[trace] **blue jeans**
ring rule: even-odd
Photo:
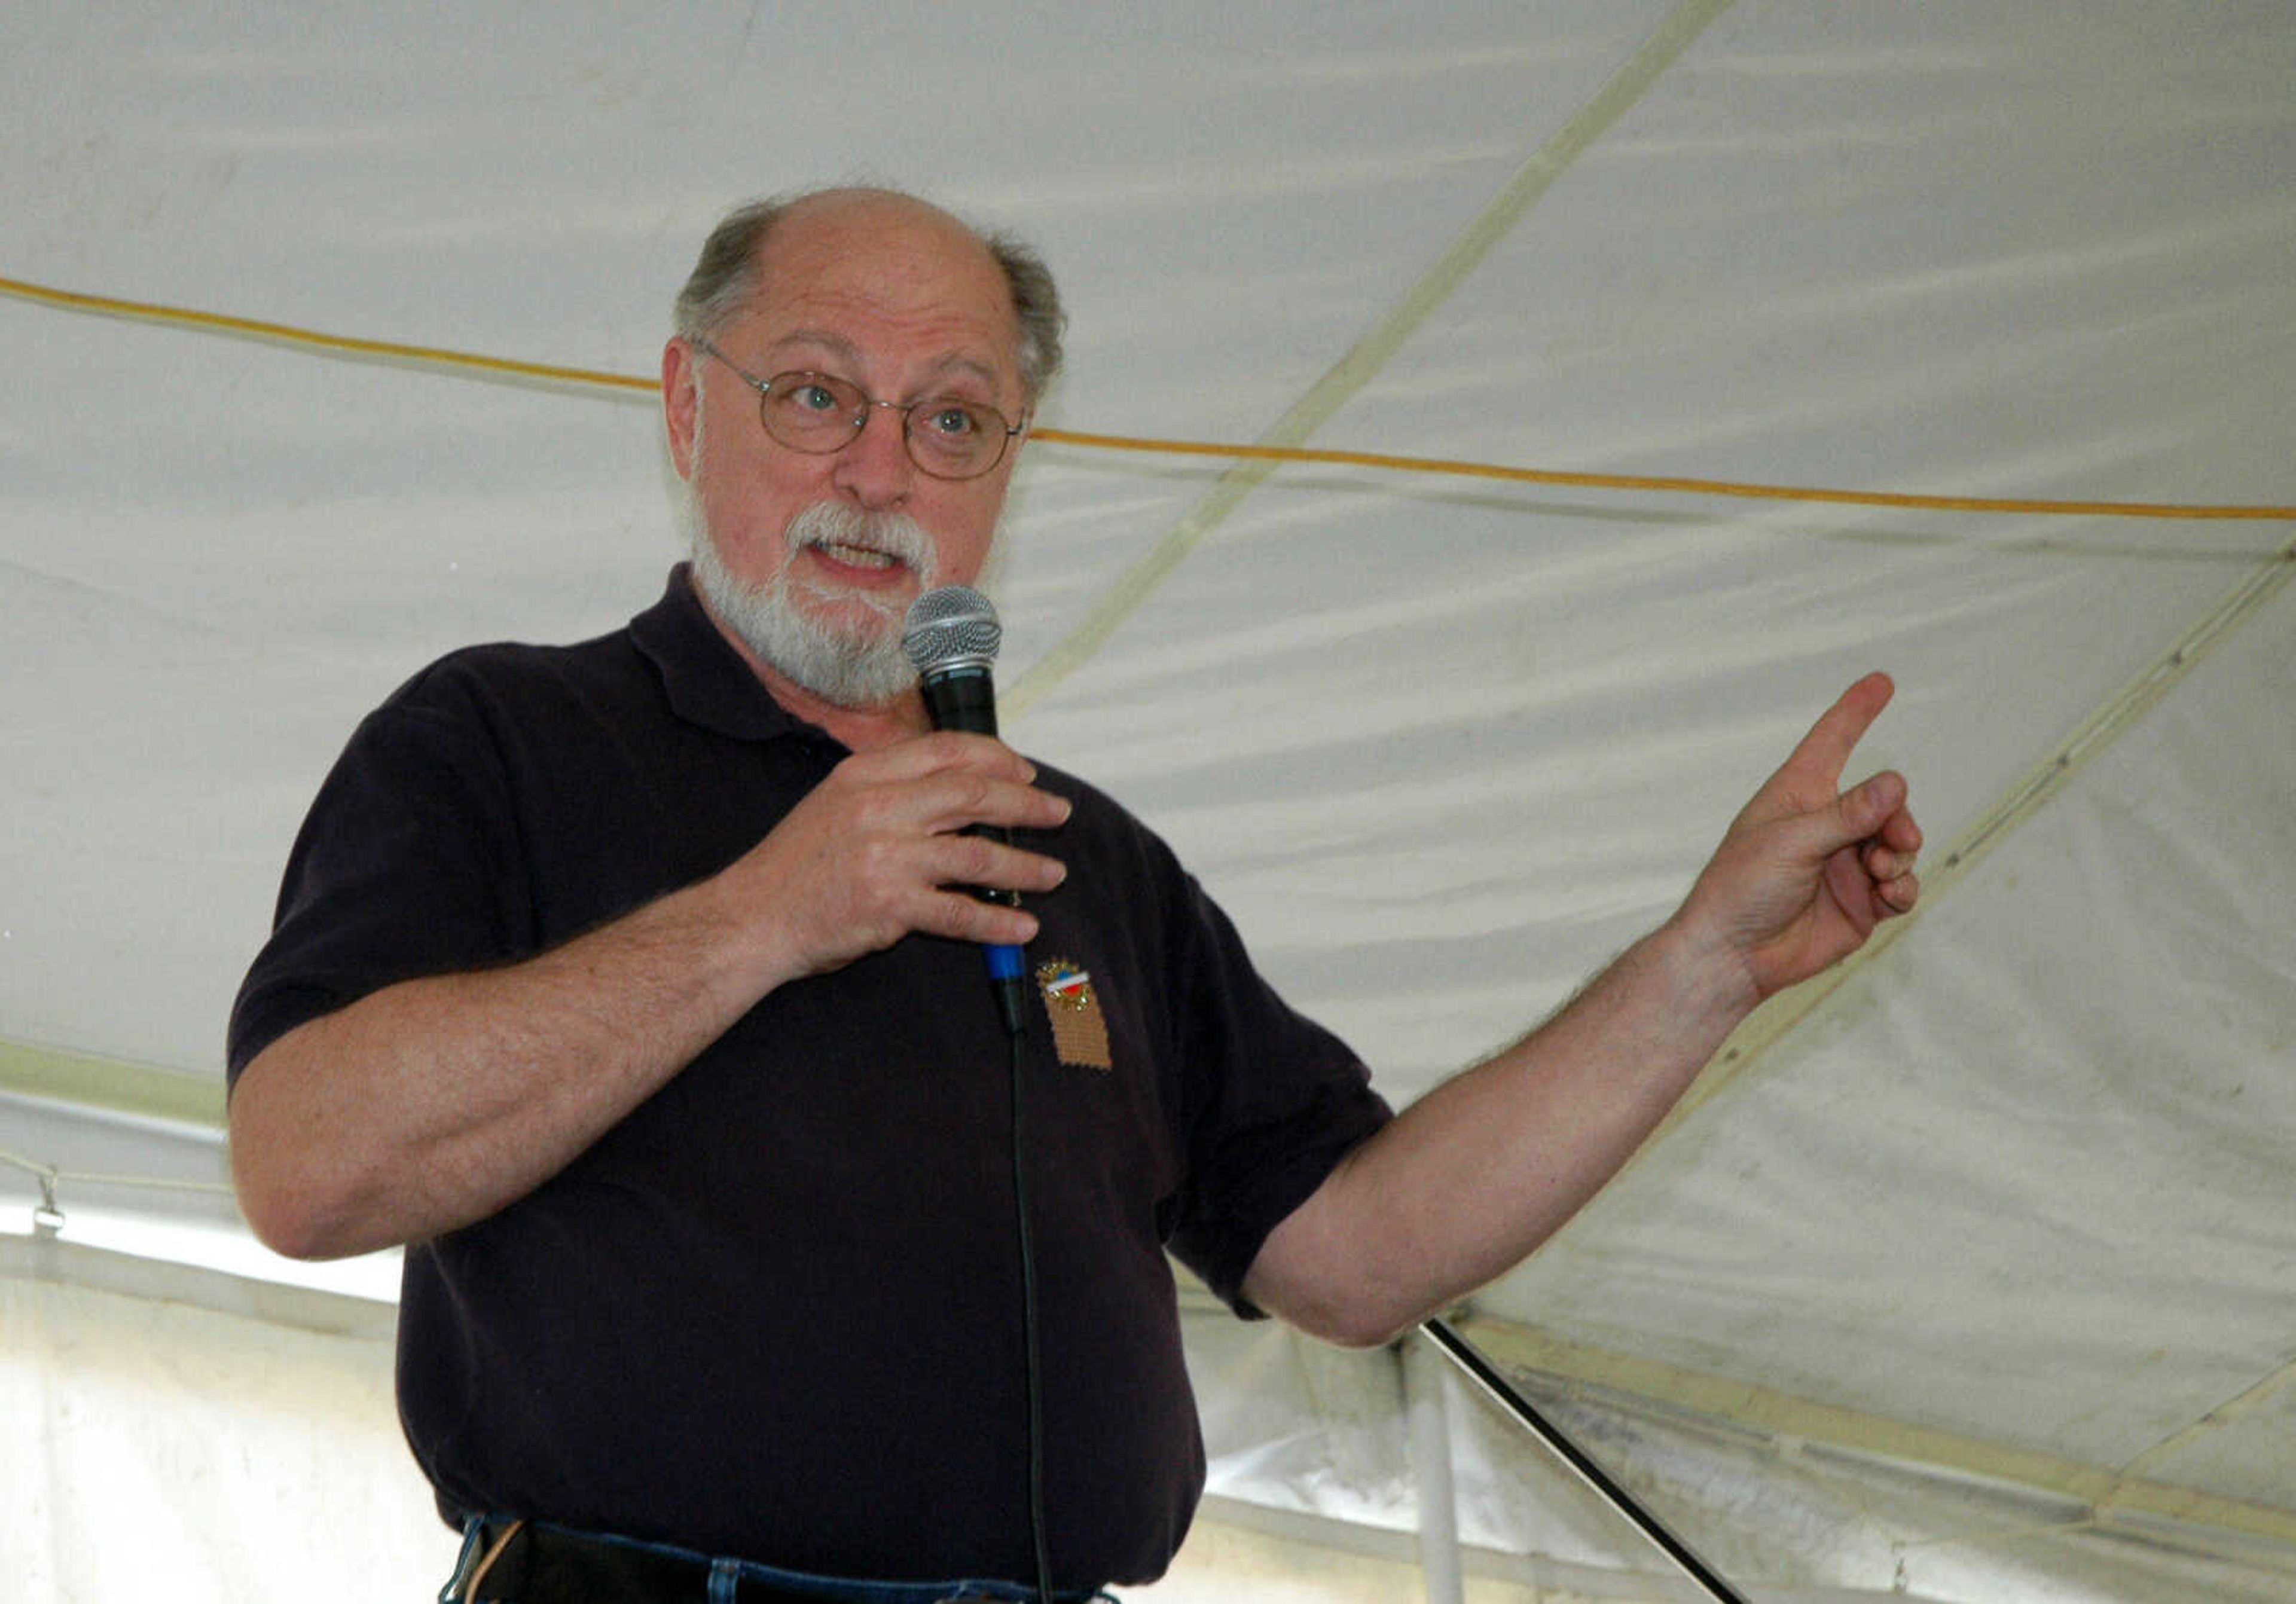
[[[822,1576],[730,1558],[718,1558],[677,1547],[603,1534],[579,1532],[529,1523],[544,1530],[598,1545],[685,1562],[708,1576],[708,1598],[715,1603],[734,1600],[738,1585],[744,1581],[821,1600],[826,1604],[939,1604],[953,1598],[1002,1600],[1011,1604],[1033,1604],[1038,1596],[1033,1585],[996,1579],[958,1578],[938,1582],[873,1581]],[[439,1604],[463,1604],[465,1586],[482,1561],[487,1525],[500,1528],[509,1523],[499,1518],[473,1518],[466,1523],[463,1547],[454,1573],[439,1595]],[[1053,1597],[1062,1604],[1090,1604],[1091,1600],[1119,1604],[1111,1594],[1096,1590],[1088,1592],[1056,1592]]]

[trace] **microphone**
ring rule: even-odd
[[[902,638],[902,648],[917,672],[928,716],[935,729],[996,736],[992,667],[1003,634],[993,605],[982,593],[965,586],[948,585],[920,594],[906,611]],[[1020,946],[988,944],[982,948],[1008,1033],[1021,1035],[1025,965]],[[1017,907],[1017,891],[975,888],[981,898]],[[1011,832],[1003,827],[976,824],[970,831],[1011,845]]]

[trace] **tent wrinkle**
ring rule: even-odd
[[[672,295],[726,205],[865,175],[1029,240],[1061,278],[1069,358],[1020,454],[993,569],[1007,738],[1116,796],[1174,846],[1290,1001],[1350,1041],[1399,1104],[1524,1030],[1676,906],[1724,823],[1841,688],[1879,667],[1899,688],[1852,765],[1906,773],[1926,834],[1923,907],[1842,970],[1758,1011],[1630,1166],[1529,1260],[1478,1293],[1469,1332],[1726,1576],[1766,1600],[2251,1604],[2296,1594],[2296,1398],[2288,1336],[2296,1149],[2296,462],[2286,430],[2296,337],[2296,9],[2262,0],[2098,0],[2080,7],[1600,0],[1386,12],[1287,1],[1191,13],[881,7],[865,45],[834,12],[486,4],[437,15],[127,4],[29,9],[0,63],[22,135],[0,146],[0,1394],[37,1501],[0,1514],[0,1543],[32,1598],[245,1600],[342,1551],[377,1599],[436,1590],[439,1528],[388,1406],[394,1256],[289,1265],[253,1243],[229,1194],[221,1037],[303,813],[356,723],[423,664],[473,642],[587,640],[626,622],[682,553],[655,396]],[[1324,1351],[1183,1295],[1183,1325],[1211,1466],[1205,1536],[1181,1557],[1242,1597],[1397,1597],[1414,1586],[1419,1491],[1392,1355]],[[1472,1597],[1681,1598],[1642,1543],[1452,1378],[1440,1391],[1460,1559]],[[1217,1598],[1180,1572],[1143,1600]],[[130,1502],[144,1543],[108,1542]]]

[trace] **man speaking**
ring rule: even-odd
[[[406,1246],[398,1381],[408,1441],[466,1544],[447,1597],[514,1600],[1070,1599],[1161,1573],[1187,1528],[1204,1469],[1165,1253],[1176,1255],[1233,1305],[1348,1345],[1380,1343],[1510,1268],[1615,1172],[1757,1002],[1841,959],[1915,901],[1918,831],[1893,773],[1841,789],[1847,757],[1890,694],[1879,675],[1851,687],[1736,818],[1678,911],[1541,1027],[1392,1117],[1352,1052],[1271,992],[1226,919],[1155,836],[1100,793],[980,733],[932,730],[900,637],[915,598],[980,573],[1036,401],[1058,365],[1062,323],[1053,282],[1033,253],[895,192],[831,190],[741,209],[713,233],[678,301],[660,391],[692,550],[658,601],[614,634],[571,647],[477,646],[425,668],[358,725],[292,847],[272,938],[250,970],[231,1021],[231,1148],[242,1207],[266,1243],[301,1257]],[[981,945],[1027,949],[1021,1031],[1006,1029]]]

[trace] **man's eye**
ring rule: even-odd
[[[954,438],[965,437],[980,432],[982,427],[981,421],[970,408],[957,403],[935,403],[922,412],[925,427],[935,435]]]
[[[839,410],[838,398],[827,387],[816,383],[803,383],[795,387],[790,394],[793,405],[804,410],[828,413]]]

